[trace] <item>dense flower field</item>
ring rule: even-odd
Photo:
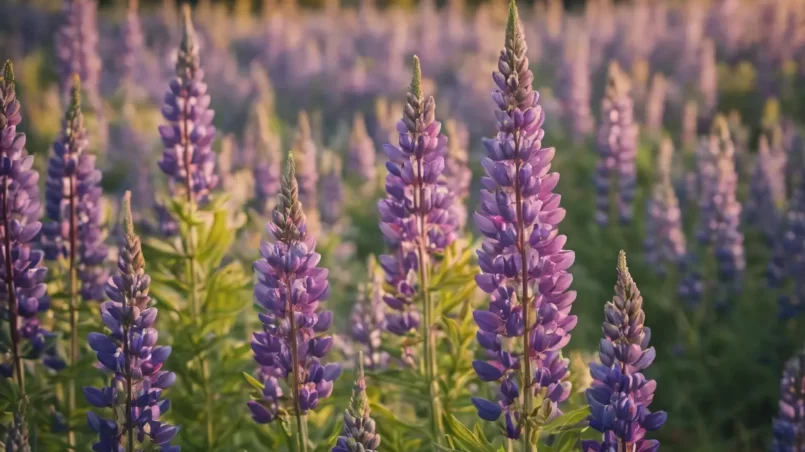
[[[805,147],[800,130],[805,117],[805,0],[626,1],[592,0],[567,11],[560,0],[466,4],[462,1],[347,5],[332,0],[311,9],[290,1],[177,2],[96,4],[96,0],[5,0],[0,9],[0,293],[0,438],[7,451],[198,452],[287,451],[651,452],[656,450],[805,452]]]

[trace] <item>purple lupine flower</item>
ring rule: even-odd
[[[25,150],[26,134],[16,132],[21,120],[20,103],[16,95],[14,74],[11,62],[7,61],[4,66],[0,83],[0,158],[2,162],[0,169],[3,190],[0,190],[0,260],[0,304],[9,322],[11,341],[11,362],[0,364],[0,374],[10,377],[14,373],[24,394],[24,370],[22,366],[22,338],[29,343],[30,349],[26,357],[36,359],[44,357],[44,363],[55,370],[63,367],[63,363],[55,352],[53,334],[41,327],[38,315],[49,310],[50,306],[44,282],[47,270],[42,264],[43,251],[33,249],[32,245],[41,228],[39,218],[41,205],[39,199],[38,173],[32,168],[33,158]]]
[[[75,74],[70,104],[64,117],[61,134],[53,145],[53,155],[49,158],[45,191],[45,214],[50,221],[43,226],[43,246],[47,260],[69,259],[70,267],[76,269],[81,283],[80,295],[86,301],[101,301],[104,297],[104,285],[108,275],[105,265],[109,249],[104,242],[103,193],[100,185],[102,174],[95,166],[96,158],[87,151],[88,139],[81,107],[81,97],[80,78]]]
[[[67,96],[71,89],[73,74],[79,74],[82,83],[90,105],[97,112],[102,102],[99,93],[100,73],[102,64],[97,49],[98,42],[97,15],[97,5],[94,0],[65,0],[62,12],[63,23],[56,36],[55,46],[56,56],[59,62],[61,86],[62,93]]]
[[[456,220],[459,230],[463,230],[467,220],[467,203],[470,193],[470,186],[472,178],[472,172],[468,165],[469,157],[468,149],[469,145],[469,132],[464,124],[453,120],[449,120],[444,124],[449,139],[445,161],[444,182],[453,193],[455,198],[451,211]]]
[[[652,78],[647,101],[646,102],[645,122],[646,128],[650,133],[655,134],[659,133],[663,127],[663,121],[667,90],[667,82],[662,73],[656,73]]]
[[[138,0],[129,0],[128,10],[122,28],[122,47],[120,51],[119,84],[121,86],[131,85],[136,82],[135,77],[138,63],[140,65],[141,54],[144,49],[144,37],[138,12]]]
[[[636,188],[636,174],[637,128],[633,121],[633,102],[629,93],[629,81],[616,62],[611,62],[609,66],[606,93],[602,101],[602,117],[597,139],[598,151],[600,155],[595,178],[597,196],[596,207],[596,220],[601,226],[609,223],[610,199],[613,195],[616,199],[621,223],[628,223],[632,217],[632,205]],[[613,188],[613,181],[616,177],[618,188]]]
[[[701,45],[699,59],[697,88],[702,100],[702,117],[710,118],[716,113],[718,101],[717,70],[715,46],[714,42],[710,39],[705,39]]]
[[[17,409],[14,411],[12,423],[8,427],[5,442],[5,452],[31,452],[31,448],[29,442],[28,423],[27,416],[28,400],[27,396],[23,396],[19,401]]]
[[[423,263],[427,264],[435,253],[442,251],[454,241],[456,224],[449,214],[453,201],[453,193],[445,186],[439,183],[445,166],[445,152],[448,137],[440,133],[441,123],[435,120],[435,100],[431,97],[423,98],[419,60],[415,55],[413,66],[413,76],[402,118],[396,125],[399,136],[399,147],[391,144],[384,145],[384,150],[389,159],[386,165],[388,172],[386,179],[386,197],[377,204],[380,214],[380,228],[391,254],[380,255],[380,263],[386,274],[386,281],[393,289],[385,298],[386,305],[398,312],[387,314],[387,329],[394,334],[404,335],[419,327],[420,317],[413,303],[417,292],[423,290],[421,278],[416,275]]]
[[[324,224],[331,226],[337,223],[341,217],[345,196],[345,191],[342,174],[342,162],[339,156],[330,151],[326,151],[323,156],[323,172],[321,184],[322,186],[322,195],[319,206],[321,218]]]
[[[349,408],[344,411],[344,426],[343,435],[338,437],[337,442],[331,452],[377,452],[382,437],[376,432],[376,422],[370,417],[369,401],[366,395],[366,385],[363,367],[363,352],[358,353],[356,378]]]
[[[98,442],[93,445],[93,450],[110,452],[143,450],[143,445],[159,446],[159,451],[178,452],[181,448],[169,444],[180,428],[159,421],[170,406],[169,400],[161,398],[164,390],[172,386],[176,378],[173,372],[161,370],[171,351],[171,346],[157,346],[158,332],[155,326],[157,311],[149,295],[150,276],[144,272],[145,263],[139,238],[134,231],[130,203],[130,193],[126,192],[123,204],[125,234],[121,243],[117,266],[118,273],[108,278],[105,289],[108,300],[101,305],[101,317],[109,333],[105,334],[94,332],[88,335],[89,346],[95,351],[101,368],[110,374],[110,385],[101,388],[84,387],[83,392],[87,401],[94,407],[111,409],[113,416],[110,420],[92,411],[87,412],[87,421],[90,428],[99,435]]]
[[[594,121],[592,116],[590,100],[591,92],[590,75],[591,71],[590,58],[590,37],[582,30],[577,30],[572,33],[568,33],[565,44],[564,55],[560,70],[560,79],[562,83],[561,97],[564,104],[564,114],[574,141],[580,144],[594,129]]]
[[[247,153],[254,156],[254,160],[251,164],[255,187],[255,201],[259,212],[266,214],[272,211],[280,189],[281,179],[281,141],[279,136],[271,132],[268,115],[262,105],[254,104],[246,131],[246,147],[251,148]]]
[[[324,365],[319,361],[329,352],[333,342],[332,337],[324,335],[334,319],[331,311],[320,310],[320,304],[329,297],[328,269],[316,267],[322,257],[315,250],[315,237],[308,232],[305,213],[299,199],[299,187],[296,179],[294,155],[288,155],[280,193],[272,221],[267,226],[272,241],[263,242],[260,249],[262,258],[253,263],[259,280],[255,287],[255,299],[265,309],[259,316],[263,327],[261,332],[254,333],[251,344],[264,384],[262,399],[247,402],[253,418],[259,424],[270,423],[278,417],[281,402],[292,402],[286,408],[299,418],[317,406],[319,400],[328,397],[332,393],[334,380],[340,375],[340,365],[331,363]],[[289,401],[278,384],[280,379],[285,379],[292,391]]]
[[[781,296],[778,302],[778,317],[782,319],[792,318],[805,311],[805,280],[801,277],[805,272],[805,187],[801,180],[793,195],[786,212],[781,219],[781,225],[767,273],[769,285],[776,288],[783,286],[786,281],[791,281],[793,286],[790,293]]]
[[[563,249],[567,237],[558,233],[558,226],[566,212],[560,206],[560,196],[552,192],[559,180],[559,173],[550,172],[550,165],[556,149],[542,147],[544,115],[537,92],[532,90],[533,74],[529,68],[526,43],[515,3],[511,0],[504,49],[501,53],[493,77],[496,86],[492,96],[498,108],[495,112],[498,132],[495,138],[483,140],[488,156],[482,161],[487,175],[482,178],[481,205],[474,217],[477,226],[485,238],[478,255],[481,272],[475,279],[478,286],[491,296],[489,310],[475,310],[474,317],[479,327],[477,339],[490,358],[472,362],[476,372],[483,381],[501,381],[497,402],[473,397],[480,418],[494,422],[504,413],[506,437],[518,439],[524,425],[526,441],[532,441],[529,434],[534,394],[542,394],[553,415],[559,415],[558,404],[569,397],[568,361],[562,357],[561,350],[570,340],[570,332],[576,327],[577,317],[569,314],[576,292],[568,290],[573,278],[568,271],[575,258],[574,252]],[[519,401],[523,387],[523,402]]]
[[[603,434],[603,441],[591,440],[583,441],[583,451],[588,452],[615,452],[620,450],[653,452],[659,449],[659,441],[644,438],[647,431],[655,431],[667,421],[667,415],[665,411],[650,412],[648,408],[653,399],[656,386],[656,381],[646,379],[642,372],[654,362],[656,354],[654,347],[649,347],[651,330],[644,326],[645,315],[642,309],[643,301],[640,291],[629,273],[624,252],[620,251],[617,270],[618,274],[614,298],[605,305],[605,320],[603,324],[604,339],[600,341],[599,356],[601,363],[590,363],[593,385],[585,392],[591,411],[589,421],[591,427]]]
[[[369,187],[374,188],[377,175],[376,160],[376,153],[373,140],[368,133],[364,119],[360,113],[356,113],[353,120],[353,124],[349,140],[347,162],[347,171],[349,175],[354,176]]]
[[[734,160],[735,151],[725,118],[720,115],[715,118],[709,139],[703,140],[697,151],[697,163],[699,175],[700,214],[699,218],[698,239],[703,245],[713,245],[718,268],[719,278],[723,281],[732,281],[745,269],[745,262],[743,242],[743,235],[740,229],[740,223],[742,207],[736,198],[737,178]]]
[[[780,215],[779,208],[785,200],[786,192],[784,162],[780,158],[784,153],[779,145],[771,146],[768,134],[760,137],[755,166],[750,183],[749,196],[746,203],[745,218],[747,224],[758,228],[771,244],[778,234]],[[772,136],[772,140],[779,141],[781,137]]]
[[[351,330],[351,337],[355,342],[363,345],[366,351],[365,358],[365,365],[370,369],[377,369],[386,367],[390,358],[388,353],[381,351],[381,334],[385,327],[385,317],[382,285],[383,281],[381,272],[377,270],[374,256],[370,260],[368,273],[371,277],[370,281],[360,284],[358,288],[358,297],[352,308],[350,316]]]
[[[805,351],[800,351],[786,362],[780,384],[779,414],[772,422],[773,437],[770,452],[802,452],[805,448],[803,444],[805,440]]]
[[[211,147],[216,131],[212,123],[214,111],[209,109],[210,97],[207,93],[207,84],[203,82],[204,72],[200,67],[199,50],[188,4],[183,4],[182,17],[183,34],[176,61],[176,78],[171,81],[162,106],[162,116],[169,123],[159,126],[159,132],[165,149],[159,164],[160,169],[169,177],[171,194],[181,193],[191,203],[206,203],[212,190],[218,185],[219,179],[215,172],[216,157]]]
[[[647,204],[645,255],[646,263],[653,267],[658,274],[665,274],[668,266],[679,266],[683,264],[687,253],[686,240],[683,229],[681,212],[671,179],[672,160],[674,151],[672,142],[669,138],[665,138],[660,145],[657,160],[655,180],[651,196]]]
[[[299,199],[305,209],[308,231],[313,235],[317,235],[320,229],[320,218],[318,198],[318,183],[319,179],[318,158],[318,149],[314,140],[310,121],[306,112],[301,111],[298,116],[297,130],[292,147],[292,154],[295,159],[296,173],[299,189]]]

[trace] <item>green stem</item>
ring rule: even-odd
[[[16,298],[16,293],[14,281],[14,268],[12,260],[10,230],[9,206],[8,197],[8,181],[5,176],[2,182],[2,188],[3,216],[2,221],[5,256],[5,276],[7,291],[7,299],[9,307],[9,318],[11,342],[12,361],[21,395],[25,396],[25,383],[23,366],[19,348],[20,340],[18,313],[18,302]]]
[[[305,416],[301,412],[301,406],[299,398],[299,363],[297,333],[297,328],[295,320],[295,312],[291,303],[290,289],[288,292],[286,310],[290,324],[290,342],[292,365],[292,369],[291,376],[292,380],[293,401],[297,427],[299,448],[298,452],[307,452],[307,440],[308,436]],[[291,281],[286,276],[286,287],[291,288]]]
[[[78,313],[77,298],[78,281],[76,257],[77,239],[77,226],[75,198],[76,198],[76,181],[75,176],[69,177],[69,207],[70,211],[69,220],[69,304],[71,339],[70,342],[70,359],[71,367],[75,368],[79,359]],[[75,450],[76,443],[75,434],[71,425],[71,420],[76,408],[76,383],[75,378],[71,378],[68,388],[68,445],[71,450]]]

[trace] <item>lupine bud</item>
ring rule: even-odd
[[[26,134],[16,132],[22,119],[20,103],[16,96],[14,74],[11,62],[7,61],[4,66],[0,83],[0,164],[0,176],[5,191],[0,192],[0,250],[10,247],[11,262],[6,261],[6,252],[0,252],[0,304],[9,322],[13,322],[10,334],[19,354],[22,339],[29,341],[30,351],[25,356],[35,359],[44,358],[44,363],[50,367],[59,370],[65,365],[54,349],[54,335],[40,325],[39,315],[48,311],[50,306],[44,282],[47,270],[43,265],[43,252],[32,248],[33,243],[42,226],[39,220],[41,205],[39,198],[38,174],[32,167],[34,158],[25,150]],[[22,363],[0,363],[0,373],[9,377],[15,372],[13,367]]]
[[[162,451],[178,452],[180,447],[169,444],[180,428],[160,422],[160,416],[170,408],[169,400],[161,398],[163,391],[173,385],[176,378],[174,373],[161,369],[171,352],[171,346],[157,346],[158,331],[155,326],[157,311],[149,294],[150,277],[146,274],[140,239],[134,231],[130,205],[130,193],[126,192],[123,203],[124,231],[117,262],[117,273],[108,279],[105,289],[108,300],[101,305],[101,317],[109,334],[89,333],[88,343],[96,353],[101,368],[110,374],[111,380],[109,386],[98,388],[86,386],[83,390],[86,400],[94,407],[112,409],[113,413],[123,412],[122,420],[116,414],[109,420],[90,410],[87,414],[88,425],[99,437],[92,450],[119,451],[127,443],[128,435],[132,435],[137,445],[154,444]]]
[[[601,225],[608,225],[610,208],[609,201],[613,190],[616,200],[621,223],[628,223],[632,217],[632,205],[636,188],[636,172],[637,128],[633,121],[633,102],[629,93],[629,81],[618,65],[612,61],[609,67],[607,86],[601,109],[602,118],[597,137],[599,160],[596,170],[595,182],[597,195],[597,205],[596,221]],[[613,186],[617,179],[617,187]]]
[[[614,298],[605,305],[605,320],[603,324],[604,339],[601,340],[599,352],[600,363],[590,363],[590,372],[594,381],[586,393],[591,412],[589,420],[590,426],[603,434],[603,441],[591,440],[583,441],[583,451],[588,452],[611,452],[621,450],[653,452],[659,449],[659,441],[645,438],[646,431],[655,431],[665,423],[667,415],[664,411],[650,412],[648,407],[653,400],[656,382],[645,378],[643,371],[651,365],[656,355],[654,347],[649,347],[651,330],[644,326],[645,315],[642,309],[643,301],[642,296],[627,268],[625,253],[621,250],[618,260],[618,274]]]
[[[461,231],[466,224],[467,218],[467,203],[469,196],[472,173],[468,165],[469,134],[465,125],[453,120],[448,120],[445,125],[447,135],[449,139],[445,161],[445,168],[443,174],[446,186],[454,193],[455,200],[451,210]]]
[[[215,172],[216,158],[212,148],[216,130],[212,123],[215,111],[209,109],[210,97],[207,93],[207,84],[203,82],[204,72],[200,67],[199,49],[191,17],[190,5],[183,5],[182,26],[183,34],[176,61],[176,78],[171,81],[162,106],[162,114],[167,123],[158,127],[164,148],[159,167],[169,178],[171,195],[181,193],[189,202],[203,204],[207,202],[210,192],[218,186],[219,179]]]
[[[326,151],[323,156],[322,167],[323,174],[321,183],[322,187],[322,195],[320,203],[320,210],[321,218],[324,224],[331,226],[337,223],[341,217],[345,194],[344,190],[342,171],[342,162],[339,156],[331,151]]]
[[[271,239],[261,244],[260,251],[262,257],[253,264],[259,281],[255,286],[255,298],[264,310],[259,316],[262,323],[262,331],[254,333],[251,346],[264,383],[263,398],[249,401],[248,406],[255,422],[262,424],[274,421],[280,414],[280,408],[302,415],[316,407],[319,401],[332,393],[334,380],[341,374],[340,366],[334,363],[323,365],[320,361],[332,346],[332,337],[325,335],[333,320],[333,312],[321,310],[319,305],[329,297],[328,269],[317,267],[321,257],[315,250],[315,238],[308,232],[306,218],[300,199],[293,155],[289,155],[278,201],[268,228]],[[284,378],[292,391],[290,398],[282,392],[278,382]]]
[[[356,113],[353,120],[353,124],[349,140],[348,148],[347,167],[348,174],[357,178],[370,187],[374,187],[377,175],[376,162],[376,153],[373,141],[367,131],[364,119],[360,113]]]
[[[103,192],[100,186],[102,174],[95,166],[96,158],[87,151],[88,140],[81,108],[80,80],[76,74],[72,91],[71,102],[64,117],[61,134],[53,145],[53,154],[49,160],[47,179],[45,186],[45,214],[50,221],[43,226],[43,244],[46,259],[51,260],[66,258],[78,269],[78,276],[81,283],[81,296],[86,301],[103,301],[104,283],[109,276],[105,266],[109,248],[104,244]]]
[[[672,141],[666,137],[660,146],[657,159],[655,180],[651,196],[647,204],[645,254],[646,262],[653,267],[658,274],[664,274],[669,266],[679,266],[683,264],[687,253],[686,240],[683,229],[681,211],[671,180],[671,168],[674,149]]]
[[[800,351],[786,363],[780,383],[779,415],[772,422],[773,436],[770,452],[803,452],[805,440],[805,351]]]
[[[566,380],[569,362],[562,357],[561,350],[569,341],[578,319],[569,313],[577,293],[568,290],[573,278],[568,271],[575,258],[574,252],[563,249],[567,237],[557,231],[566,211],[559,207],[561,197],[553,192],[559,180],[559,174],[549,170],[556,149],[542,147],[544,115],[537,92],[532,90],[533,74],[529,68],[526,42],[514,0],[509,2],[509,17],[506,30],[505,47],[498,58],[498,70],[493,73],[495,88],[492,95],[496,104],[497,136],[483,141],[488,157],[482,161],[486,174],[482,179],[481,203],[474,222],[486,239],[477,254],[481,272],[475,279],[480,289],[491,295],[489,310],[475,310],[474,317],[479,328],[476,338],[490,359],[473,361],[473,366],[481,380],[501,382],[497,402],[473,397],[480,418],[493,422],[503,414],[506,436],[512,439],[520,438],[523,423],[531,421],[532,408],[520,403],[520,391],[527,391],[525,400],[536,394],[543,395],[553,417],[561,414],[558,405],[570,395],[570,383]]]
[[[370,416],[369,402],[366,395],[366,385],[363,368],[363,353],[359,352],[357,363],[356,380],[353,389],[353,394],[350,402],[350,406],[344,413],[344,426],[343,435],[338,437],[336,445],[331,452],[373,452],[377,451],[381,441],[381,437],[376,431],[375,421]]]

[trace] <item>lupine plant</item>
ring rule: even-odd
[[[344,430],[343,435],[338,437],[336,445],[331,452],[374,452],[378,450],[381,442],[381,436],[375,432],[375,422],[370,416],[369,403],[366,394],[366,384],[363,367],[363,353],[359,352],[357,362],[357,371],[349,408],[344,411]]]
[[[773,420],[773,438],[770,451],[775,452],[799,452],[805,449],[805,352],[799,350],[785,365],[780,383],[779,415]]]

